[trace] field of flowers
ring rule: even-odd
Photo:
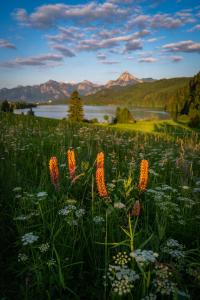
[[[174,299],[200,299],[200,138],[196,132],[179,136],[167,133],[154,134],[120,131],[111,127],[101,127],[33,117],[2,114],[0,118],[1,135],[0,140],[0,176],[1,200],[0,221],[1,263],[1,300],[23,299],[49,299],[54,300],[75,299],[132,299],[137,300]]]

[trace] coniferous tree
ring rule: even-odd
[[[6,100],[4,100],[1,105],[1,111],[4,112],[13,112],[13,105],[11,104]]]
[[[71,121],[82,122],[84,118],[83,105],[82,100],[81,100],[77,91],[75,91],[71,94],[70,103],[69,101],[68,119]]]

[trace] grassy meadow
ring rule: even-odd
[[[133,125],[99,126],[82,123],[78,123],[2,113],[0,117],[1,134],[0,139],[0,176],[1,208],[0,212],[1,266],[1,300],[19,299],[24,300],[104,299],[165,300],[200,299],[200,137],[198,133],[188,129],[185,125],[175,123],[171,121],[148,123],[144,122]],[[105,157],[105,181],[108,197],[101,197],[98,192],[96,182],[96,157],[99,152],[103,152]],[[147,189],[142,191],[138,188],[140,165],[142,159],[148,160],[149,165]],[[55,189],[49,174],[49,159],[57,156],[59,171],[59,189]],[[68,168],[67,149],[74,149],[76,163],[75,180],[71,180]],[[136,201],[140,204],[140,208],[135,206]]]

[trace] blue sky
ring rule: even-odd
[[[160,78],[167,77],[192,76],[200,70],[200,5],[198,0],[129,0],[81,1],[46,1],[8,0],[1,4],[0,18],[1,22],[0,31],[0,87],[13,87],[19,85],[28,85],[39,84],[51,79],[66,82],[79,82],[83,80],[89,80],[96,83],[104,83],[119,76],[125,70],[140,78],[147,77]]]

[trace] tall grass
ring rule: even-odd
[[[200,293],[199,262],[200,257],[199,246],[200,206],[200,141],[197,133],[186,134],[178,137],[171,136],[168,131],[164,134],[146,134],[135,132],[120,131],[107,127],[101,127],[40,118],[2,114],[0,118],[1,132],[0,148],[1,216],[2,273],[1,288],[2,299],[119,299],[196,299]],[[104,161],[105,181],[108,197],[101,197],[98,192],[95,180],[96,164],[96,157],[99,152],[104,152]],[[141,159],[149,160],[149,174],[147,190],[142,191],[138,188]],[[55,189],[49,174],[49,161],[51,157],[57,157],[59,172],[59,189]],[[73,181],[68,170],[67,150],[74,149],[76,161],[75,177]],[[141,212],[137,216],[132,213],[136,200],[140,200]]]

